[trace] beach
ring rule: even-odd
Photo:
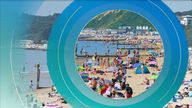
[[[59,106],[63,106],[65,108],[70,108],[72,107],[68,104],[61,103],[61,101],[56,101],[61,97],[55,96],[57,97],[48,97],[48,93],[51,91],[51,87],[48,88],[38,89],[34,91],[34,95],[35,94],[37,99],[39,102],[50,103],[58,104]],[[136,89],[135,90],[134,95],[136,95],[140,93],[144,92],[144,86],[140,85],[140,80],[137,79],[139,79],[143,77],[136,76],[132,78],[134,78],[134,80],[137,80],[136,83],[138,80],[138,83],[134,85],[130,85],[134,88],[138,88]],[[187,104],[191,104],[192,100],[192,98],[188,97],[184,98],[183,100],[175,102],[171,102],[174,106],[177,105]],[[189,71],[186,75],[185,79],[188,80],[192,79],[192,73],[189,73]],[[183,86],[182,84],[179,90],[180,91],[184,88],[184,84]],[[130,79],[128,79],[128,82],[133,81]],[[137,86],[138,85],[140,86]]]
[[[145,90],[146,86],[142,84],[146,77],[152,80],[151,78],[151,74],[135,74],[135,70],[137,69],[127,69],[127,75],[126,79],[127,81],[133,89],[134,93],[133,91],[133,97],[137,96],[143,93],[146,89]],[[40,102],[48,103],[57,104],[60,106],[64,106],[64,108],[69,108],[71,107],[67,104],[61,103],[61,101],[56,101],[61,97],[59,96],[54,97],[50,97],[49,98],[48,93],[51,92],[51,88],[50,87],[48,88],[44,88],[35,90],[35,92],[34,92],[37,98]],[[104,75],[102,75],[98,74],[94,76],[97,77],[104,78],[109,80],[112,79],[113,75],[113,73],[108,72]],[[163,63],[164,59],[163,57],[158,57],[160,58],[157,58],[158,63],[161,64]],[[77,59],[76,62],[78,64],[82,64],[84,61],[84,59],[80,58],[82,59]],[[152,73],[156,73],[157,71],[157,70],[153,68],[149,68],[149,71]],[[48,79],[49,75],[48,75],[44,74],[46,75],[41,75],[41,77],[43,77],[47,79]],[[86,83],[87,85],[89,84],[87,83]],[[107,58],[109,57],[104,57]]]
[[[48,97],[48,93],[51,91],[51,87],[47,88],[44,88],[35,90],[34,93],[36,97],[39,102],[50,103],[54,103],[64,107],[65,108],[70,108],[72,107],[68,104],[61,103],[61,101],[56,101],[61,97],[56,96],[58,97],[51,97],[53,98]],[[143,78],[138,76],[136,77],[135,75],[135,79],[133,76],[135,82],[139,81],[138,82],[136,85],[135,83],[135,86],[135,87],[134,86],[134,85],[131,85],[133,88],[138,88],[138,89],[135,90],[134,95],[136,95],[140,93],[144,92],[144,86],[140,85],[139,82],[142,82],[140,81],[144,79],[140,79]],[[187,104],[191,104],[192,100],[192,98],[188,97],[184,98],[183,100],[176,102],[171,102],[174,106],[177,105]],[[185,78],[188,80],[192,79],[192,75],[191,73],[187,73]],[[181,85],[180,89],[178,90],[182,90],[184,87],[184,85]],[[133,80],[129,79],[128,78],[128,82],[130,82]]]
[[[149,67],[148,68],[151,74],[140,74],[135,74],[136,68],[131,69],[127,69],[126,82],[130,84],[129,85],[133,88],[134,93],[133,91],[133,97],[136,96],[137,96],[145,91],[146,89],[145,90],[146,86],[143,84],[142,84],[145,79],[146,78],[150,79],[151,82],[153,82],[153,79],[151,79],[151,75],[153,73],[154,73],[158,74],[158,70],[157,68]],[[113,77],[113,73],[109,72],[107,72],[107,73],[103,75],[98,74],[94,75],[94,77],[98,78],[97,77],[106,79],[107,80],[111,80]],[[157,60],[158,64],[160,64],[162,65],[158,68],[161,68],[164,60],[164,57],[158,57]],[[78,60],[76,60],[76,64],[78,65],[83,64],[84,60],[82,59]],[[145,58],[149,57],[145,55],[145,56],[140,55],[143,57],[147,57]],[[102,58],[102,59],[106,59],[109,57],[104,57],[106,58]],[[143,52],[143,54],[145,54],[148,52]],[[89,75],[90,78],[93,75]],[[111,59],[112,59],[112,57],[108,58]],[[104,70],[106,69],[102,69],[100,70]],[[105,66],[106,68],[108,67],[106,66]]]
[[[43,67],[43,72],[41,72],[40,77],[40,89],[35,89],[33,90],[35,96],[38,101],[38,102],[43,103],[46,105],[53,105],[62,106],[65,108],[70,108],[70,105],[65,103],[64,104],[62,99],[61,101],[61,97],[58,92],[57,94],[52,97],[49,96],[49,93],[52,92],[51,86],[53,85],[53,84],[49,75],[48,71],[46,71],[46,64],[41,64]],[[132,97],[138,96],[145,92],[147,90],[145,84],[142,84],[146,77],[147,78],[151,80],[149,81],[153,83],[153,79],[151,78],[152,74],[153,73],[158,74],[160,68],[160,71],[164,62],[164,57],[162,56],[157,56],[156,59],[158,66],[158,68],[147,66],[150,72],[150,74],[135,74],[135,72],[137,68],[133,68],[127,69],[126,80],[127,84],[128,82],[130,86],[133,90],[133,94]],[[87,49],[92,56],[91,56],[87,58],[85,57],[87,56],[81,57],[76,56],[76,61],[73,62],[75,63],[80,66],[85,63],[86,60],[90,60],[94,59],[91,57],[94,56],[94,49],[88,50],[93,46],[86,46],[88,45],[83,43],[82,47],[85,46],[90,48],[87,48]],[[28,82],[31,80],[35,81],[34,82],[34,88],[35,88],[37,75],[36,75],[35,71],[36,71],[34,67],[32,68],[33,72],[31,73],[27,73],[22,75]],[[103,48],[105,49],[98,49],[98,55],[103,55],[99,58],[102,60],[106,59],[112,60],[110,59],[115,59],[115,55],[114,57],[106,55],[107,54],[103,52],[103,50],[107,52],[107,47]],[[104,73],[106,74],[95,74],[94,77],[105,78],[106,80],[110,80],[114,77],[113,73],[109,72]],[[192,99],[187,97],[177,102],[172,102],[173,105],[184,104],[190,104],[191,100]],[[140,50],[139,53],[142,58],[140,61],[141,61],[150,56],[151,56],[148,51],[149,50]],[[106,53],[112,55],[116,53],[116,48],[112,47],[111,48],[110,53]],[[46,53],[43,52],[43,54],[39,61],[43,61],[46,60]],[[192,79],[192,75],[189,73],[187,73],[186,78],[186,80],[188,80]],[[106,66],[105,66],[100,69],[105,71],[109,66],[107,64],[109,63],[106,63]],[[95,43],[95,47],[99,45],[101,46],[100,43]],[[158,49],[154,51],[157,52],[161,52],[161,49]],[[32,65],[33,64],[27,63],[27,65],[31,65],[27,67],[32,67]],[[85,71],[80,71],[76,73],[79,74]],[[180,89],[181,91],[184,87],[184,86],[183,84]],[[124,60],[126,60],[125,56],[121,58]],[[36,58],[34,57],[39,55],[37,53],[33,58]],[[89,77],[91,77],[94,75],[90,75],[89,73]],[[78,51],[80,55],[80,50],[78,50]],[[123,93],[125,91],[119,91]],[[89,85],[87,82],[85,83],[88,85]],[[133,53],[133,51],[130,52]],[[142,37],[145,38],[147,37]]]
[[[63,101],[59,99],[61,98],[60,95],[55,96],[53,97],[49,97],[48,93],[51,91],[51,88],[45,88],[43,89],[38,89],[34,91],[34,95],[35,94],[38,101],[46,104],[51,104],[61,106],[64,108],[72,108],[69,104],[63,103]]]

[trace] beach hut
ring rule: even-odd
[[[148,68],[146,67],[148,66],[144,66],[142,67],[141,63],[137,68],[135,72],[135,74],[150,74],[150,72]],[[143,69],[142,70],[142,68],[143,68]]]

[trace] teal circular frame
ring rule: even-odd
[[[158,0],[110,0],[112,1],[104,0],[99,0],[95,1],[91,0],[79,0],[71,3],[63,12],[57,20],[54,25],[49,38],[48,45],[47,57],[48,61],[48,66],[52,80],[59,92],[70,105],[75,108],[162,108],[172,97],[176,93],[180,86],[184,78],[186,72],[188,60],[188,48],[185,34],[183,29],[175,15],[162,1]],[[85,84],[77,72],[75,62],[75,47],[78,36],[81,31],[89,21],[97,15],[110,10],[127,10],[138,14],[144,17],[151,22],[154,26],[159,32],[161,36],[163,42],[165,54],[163,68],[160,76],[156,83],[149,90],[138,96],[127,100],[116,100],[110,99],[103,97],[96,93],[90,90]]]

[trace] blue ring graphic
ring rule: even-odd
[[[160,108],[168,102],[177,91],[181,84],[184,78],[186,70],[188,59],[187,43],[183,29],[178,20],[174,14],[162,1],[158,0],[150,1],[152,0],[111,0],[113,1],[101,0],[96,1],[88,0],[82,0],[78,1],[75,1],[68,6],[63,12],[56,22],[51,32],[48,44],[48,50],[47,54],[49,71],[53,82],[61,94],[69,103],[72,107],[77,108],[142,108]],[[75,46],[78,36],[80,32],[89,21],[97,15],[104,12],[109,10],[126,10],[131,11],[143,16],[151,22],[160,33],[161,37],[163,41],[165,54],[164,63],[161,75],[156,83],[147,91],[141,95],[128,100],[114,100],[105,98],[94,92],[89,89],[84,83],[77,72],[75,62]]]

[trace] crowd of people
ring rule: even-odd
[[[154,68],[160,71],[160,68],[158,67],[157,60],[155,56],[149,53],[147,57],[146,55],[146,59],[143,59],[144,57],[140,55],[140,54],[139,50],[132,50],[134,51],[126,50],[122,51],[122,49],[118,49],[116,55],[118,56],[109,58],[110,57],[100,58],[96,52],[92,58],[92,64],[87,63],[89,60],[86,59],[82,66],[82,71],[80,68],[80,72],[86,72],[88,73],[88,86],[94,91],[105,97],[114,98],[129,98],[133,97],[134,92],[132,87],[129,86],[132,85],[128,83],[127,78],[132,77],[128,74],[129,69],[136,69],[140,64],[144,70],[144,66],[148,66],[152,68]],[[140,85],[146,85],[145,89],[149,89],[150,87],[154,82],[152,84],[151,79],[150,79],[146,77],[142,84]],[[108,68],[113,67],[112,74],[113,74],[111,78],[106,79],[105,76],[98,76],[98,74],[103,75],[107,75],[105,74],[109,71]],[[152,73],[151,76],[159,76],[155,73]],[[157,62],[153,64],[148,64],[152,61],[153,61]],[[158,78],[156,78],[152,80],[156,80]],[[97,66],[92,66],[95,65]]]
[[[133,94],[133,89],[130,87],[128,83],[126,83],[126,78],[125,73],[121,72],[116,72],[118,73],[115,73],[112,79],[108,81],[103,78],[98,78],[100,77],[94,78],[89,78],[89,80],[88,84],[91,89],[96,92],[97,92],[101,95],[105,97],[114,98],[131,98]]]
[[[134,50],[131,52],[130,50],[126,49],[124,51],[121,49],[117,49],[116,56],[117,57],[111,57],[107,56],[105,57],[101,57],[95,53],[92,58],[93,59],[88,59],[88,57],[87,56],[84,62],[83,61],[82,67],[84,67],[86,71],[90,71],[94,68],[90,67],[93,65],[97,65],[101,67],[103,69],[105,69],[109,67],[119,67],[124,70],[128,69],[132,69],[137,67],[136,64],[141,64],[146,65],[150,67],[154,67],[160,69],[162,65],[160,65],[157,61],[157,56],[161,56],[159,55],[161,54],[154,51],[150,52],[145,51],[148,53],[144,56],[146,57],[142,56],[141,55],[139,50]],[[87,62],[91,62],[89,61],[96,63],[91,65]]]
[[[173,96],[172,100],[164,107],[166,108],[192,108],[192,79],[188,79],[191,78],[192,78],[192,77],[189,77],[192,75],[192,73],[190,69],[189,71],[188,71],[186,76],[188,76],[189,78],[184,80],[179,90],[175,95],[176,96]]]

